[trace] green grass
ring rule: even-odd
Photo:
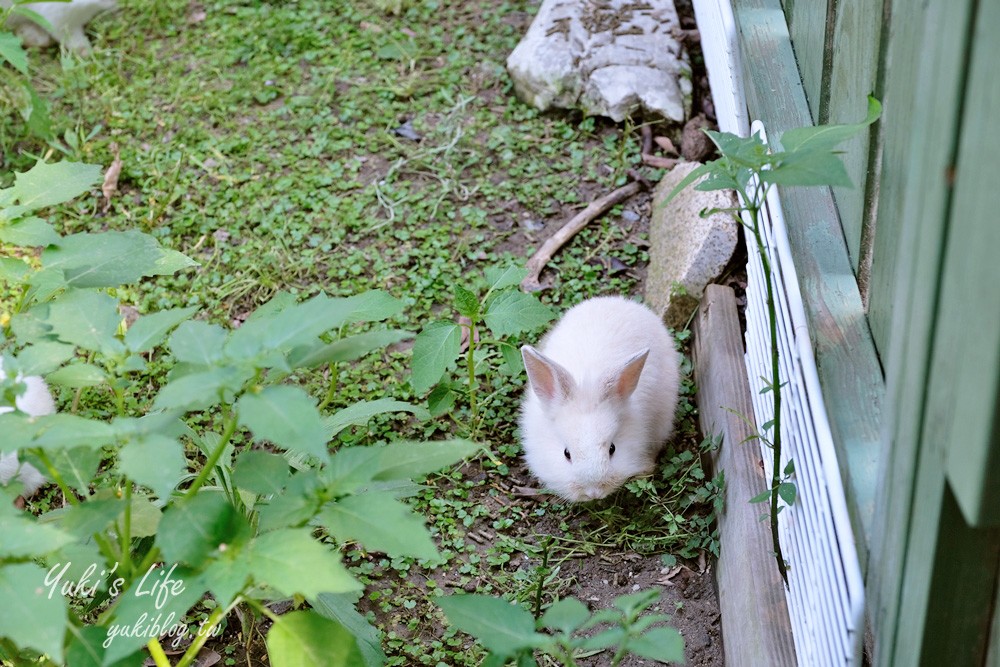
[[[622,184],[638,153],[637,136],[609,123],[572,114],[541,114],[516,100],[503,65],[536,5],[528,0],[455,2],[406,0],[396,3],[354,1],[230,2],[125,2],[122,11],[92,23],[93,56],[83,59],[50,51],[31,53],[37,89],[53,104],[54,125],[70,159],[109,165],[116,142],[123,161],[118,193],[105,216],[99,198],[83,198],[48,217],[65,232],[139,228],[200,262],[199,268],[118,292],[142,312],[195,304],[209,321],[236,322],[277,292],[346,294],[382,287],[407,303],[406,314],[392,325],[415,330],[437,316],[456,282],[476,280],[486,266],[528,254],[535,244],[520,231],[525,220],[562,222],[593,197]],[[559,562],[603,549],[633,549],[690,556],[711,540],[705,497],[686,507],[688,496],[707,486],[696,474],[631,486],[610,503],[589,509],[515,497],[510,476],[517,457],[516,410],[524,380],[495,373],[482,412],[491,456],[430,480],[415,500],[440,544],[445,563],[440,569],[348,548],[344,558],[368,585],[359,607],[383,629],[391,664],[477,664],[482,656],[446,625],[431,601],[440,593],[475,589],[529,602],[542,576],[547,600],[573,591],[573,579],[559,574]],[[597,293],[631,293],[647,259],[642,235],[622,224],[618,208],[580,234],[553,262],[557,286],[542,297],[560,310]],[[337,384],[331,409],[384,395],[420,402],[406,383],[411,355],[404,347],[351,365],[334,378],[316,374],[295,378],[320,397]],[[340,435],[335,447],[451,432],[455,425],[444,418],[419,425],[384,416]],[[0,118],[0,186],[49,149],[26,136],[13,110]],[[688,380],[674,455],[698,450]],[[424,139],[416,143],[393,132],[407,120]],[[636,272],[609,272],[602,262],[612,257]],[[679,506],[653,501],[665,489],[678,493]],[[259,631],[249,631],[228,641],[246,644],[259,640]],[[674,515],[686,516],[696,530],[667,522]],[[540,570],[544,548],[550,549],[549,568]],[[561,538],[548,544],[545,530]],[[5,70],[0,87],[13,81]]]

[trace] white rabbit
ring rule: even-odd
[[[680,358],[671,335],[657,315],[643,305],[620,297],[597,297],[571,308],[543,339],[538,350],[525,344],[521,349],[530,385],[525,391],[520,424],[526,463],[535,476],[551,490],[571,502],[604,498],[632,477],[653,472],[656,457],[672,430],[679,385]]]
[[[73,0],[69,2],[48,2],[28,3],[22,6],[40,15],[48,21],[53,29],[51,33],[24,16],[15,14],[10,16],[7,22],[7,27],[16,32],[27,46],[45,47],[53,43],[53,38],[69,49],[78,53],[88,53],[92,47],[82,28],[99,13],[117,8],[117,0]],[[7,7],[11,6],[11,0],[0,0],[0,5]]]
[[[11,452],[0,452],[0,485],[6,486],[16,474],[23,487],[22,496],[30,497],[47,481],[38,470],[28,463],[20,464],[16,451]],[[18,377],[26,386],[25,391],[14,400],[17,409],[31,416],[40,416],[55,413],[55,403],[43,379],[36,376]],[[0,406],[0,414],[13,411],[10,406]],[[1,358],[0,358],[0,380],[6,379]]]

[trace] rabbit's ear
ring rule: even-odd
[[[630,357],[619,369],[610,374],[604,384],[604,398],[611,398],[619,401],[623,401],[629,398],[636,388],[649,353],[649,347]]]
[[[569,372],[557,363],[547,358],[531,346],[525,345],[521,349],[523,359],[531,388],[544,403],[550,403],[564,400],[575,390],[575,383]]]

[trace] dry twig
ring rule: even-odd
[[[635,181],[627,184],[592,202],[582,211],[576,215],[543,244],[532,256],[526,264],[528,275],[521,283],[522,289],[529,292],[543,289],[540,279],[541,272],[555,253],[590,222],[597,218],[615,205],[633,196],[644,188],[643,182]]]

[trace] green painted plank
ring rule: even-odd
[[[879,19],[883,12],[883,0],[859,0],[837,3],[829,79],[828,103],[824,123],[851,123],[866,115],[868,94],[880,95],[877,86],[877,78],[882,30],[887,24]],[[864,292],[870,267],[871,252],[862,250],[862,228],[873,216],[873,198],[876,188],[874,183],[869,183],[869,169],[874,157],[874,143],[869,141],[869,133],[865,132],[842,144],[844,163],[854,188],[834,188],[834,195],[854,269]],[[870,232],[865,238],[873,238]]]
[[[914,174],[903,166],[923,156],[928,141],[934,143],[938,138],[914,135],[915,116],[925,111],[917,102],[918,69],[925,46],[922,42],[925,6],[912,0],[901,2],[893,3],[888,27],[889,35],[885,49],[885,64],[880,74],[884,82],[882,87],[883,119],[880,125],[883,140],[881,160],[883,167],[879,174],[877,224],[873,241],[871,273],[867,293],[869,323],[885,368],[889,368],[893,351],[890,332],[893,326],[893,315],[901,306],[896,292],[897,278],[907,272],[906,267],[899,267],[899,260],[910,256],[900,250],[900,238],[907,236],[907,227],[912,225],[904,215],[905,198],[917,190],[913,189]],[[953,106],[956,91],[945,82],[940,94],[942,106]],[[925,153],[935,161],[934,168],[941,169],[942,154]],[[923,131],[937,132],[932,125]]]
[[[998,169],[1000,165],[1000,133],[996,132],[997,111],[1000,107],[1000,79],[996,71],[1000,58],[1000,2],[980,3],[976,19],[963,115],[942,287],[941,333],[937,340],[935,358],[948,360],[939,380],[931,385],[931,405],[940,410],[946,405],[951,412],[945,442],[950,443],[946,458],[948,475],[966,520],[973,525],[1000,525],[1000,425],[997,410],[1000,399],[1000,293],[1000,239]]]
[[[884,385],[879,362],[870,333],[830,189],[816,188],[783,188],[779,192],[788,226],[788,236],[795,260],[822,387],[844,481],[862,567],[866,567],[873,516]],[[752,116],[762,120],[773,138],[788,129],[811,124],[811,117],[799,78],[787,28],[778,0],[735,0],[734,7],[743,50],[748,103]]]
[[[826,54],[828,29],[827,25],[829,0],[803,0],[794,3],[786,15],[789,33],[813,122],[820,122],[821,112],[825,105],[824,90],[824,61]]]
[[[870,308],[872,329],[883,347],[887,373],[885,452],[879,483],[880,493],[872,553],[878,567],[871,570],[867,584],[869,595],[869,617],[876,639],[874,665],[913,664],[902,658],[909,645],[921,645],[930,587],[928,562],[933,555],[943,496],[943,448],[933,451],[933,440],[924,439],[927,393],[938,306],[938,291],[950,191],[946,174],[957,149],[958,103],[962,99],[965,44],[972,1],[933,0],[925,5],[912,2],[893,9],[885,72],[884,145]]]

